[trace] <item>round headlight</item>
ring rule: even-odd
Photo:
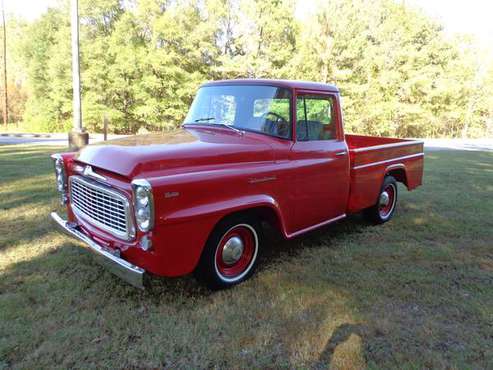
[[[148,205],[149,201],[149,197],[147,189],[146,189],[143,187],[137,187],[136,190],[135,194],[138,205],[144,207]]]
[[[132,183],[134,203],[135,220],[139,230],[143,232],[148,232],[153,228],[154,222],[154,207],[152,187],[148,181],[144,179],[134,179]]]
[[[150,213],[148,208],[140,208],[137,212],[136,216],[137,222],[141,229],[145,230],[149,227],[150,221]]]
[[[54,161],[55,173],[56,187],[57,191],[61,194],[61,203],[66,205],[67,197],[66,193],[67,187],[67,182],[64,164],[63,158],[58,154],[51,156]]]
[[[62,176],[61,175],[57,175],[56,180],[57,184],[57,188],[60,192],[64,191],[64,180]]]
[[[140,220],[145,220],[149,218],[149,209],[147,208],[140,208],[137,212],[137,218],[140,222]]]
[[[61,159],[57,159],[55,162],[55,170],[57,174],[62,174],[63,170],[63,161]]]

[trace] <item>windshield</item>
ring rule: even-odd
[[[193,102],[185,121],[188,124],[214,124],[227,125],[239,129],[257,132],[283,138],[291,138],[291,94],[288,89],[259,85],[229,85],[227,86],[207,86],[200,88]]]

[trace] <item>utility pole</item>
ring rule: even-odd
[[[2,13],[3,35],[3,66],[4,84],[4,88],[3,111],[3,121],[6,128],[8,121],[8,101],[7,78],[7,74],[6,51],[6,26],[4,6],[4,1],[2,0],[1,4],[2,8]]]
[[[89,134],[84,131],[82,123],[81,104],[80,70],[79,53],[79,28],[78,5],[78,0],[71,0],[71,30],[72,52],[72,69],[73,91],[73,129],[69,134],[69,145],[71,149],[77,150],[88,144]]]

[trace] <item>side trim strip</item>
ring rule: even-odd
[[[415,145],[423,145],[424,141],[417,141],[413,140],[411,141],[405,141],[389,143],[382,144],[373,146],[357,148],[351,149],[351,151],[355,153],[359,153],[373,151],[381,149],[388,149],[398,147],[408,146]]]
[[[387,160],[382,161],[356,166],[352,169],[356,170],[373,166],[381,165],[392,162],[397,161],[405,160],[413,158],[422,157],[424,156],[424,153],[418,153],[416,154],[389,159]]]
[[[304,233],[311,231],[318,228],[329,224],[344,218],[346,217],[346,213],[336,217],[320,223],[301,230],[295,232],[287,235],[287,238],[292,238]]]

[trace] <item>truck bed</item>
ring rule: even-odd
[[[415,140],[355,135],[345,135],[350,155],[350,195],[348,205],[348,212],[353,213],[369,207],[375,204],[385,175],[390,174],[411,190],[422,184],[423,163],[424,159],[423,142]]]

